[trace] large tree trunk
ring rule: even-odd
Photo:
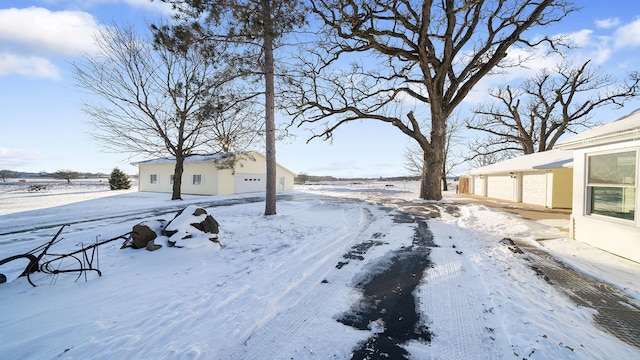
[[[264,53],[265,61],[264,65],[265,77],[265,109],[266,151],[266,184],[265,207],[265,215],[272,215],[276,214],[276,192],[277,188],[276,175],[275,132],[275,96],[274,77],[273,34],[270,4],[270,0],[262,0],[262,8],[264,24]]]
[[[421,180],[420,198],[427,200],[435,200],[437,201],[442,199],[442,163],[441,156],[437,155],[437,152],[433,154],[429,155],[425,151],[423,169]]]
[[[442,182],[444,163],[444,151],[446,140],[446,123],[448,115],[445,111],[441,111],[432,105],[431,114],[432,118],[431,135],[430,145],[424,149],[422,181],[420,194],[420,198],[428,200],[434,200],[438,201],[442,199]]]
[[[184,156],[176,156],[176,162],[175,166],[173,179],[172,196],[172,200],[181,200],[181,184],[182,176],[184,168]]]

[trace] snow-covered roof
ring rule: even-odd
[[[223,159],[228,158],[234,155],[234,153],[228,152],[222,152],[214,154],[192,155],[185,158],[184,162],[187,163],[213,162],[216,162]],[[132,165],[151,164],[171,164],[175,163],[175,156],[168,156],[170,157],[159,158],[136,162],[132,163]]]
[[[557,147],[561,149],[575,149],[598,145],[622,142],[627,141],[640,140],[640,109],[638,109],[628,115],[601,126],[595,127],[586,131],[569,138],[557,144]]]
[[[550,150],[550,151],[535,153],[514,158],[468,171],[465,175],[476,175],[495,174],[515,172],[569,168],[573,168],[573,151],[567,150]]]

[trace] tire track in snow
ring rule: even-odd
[[[373,235],[388,227],[389,218],[381,217],[375,221],[368,204],[360,203],[361,217],[357,227],[349,229],[333,241],[318,248],[317,244],[313,244],[314,254],[309,254],[303,264],[312,265],[307,267],[300,279],[270,304],[273,309],[263,318],[257,321],[243,343],[218,355],[219,359],[305,359],[314,357],[322,359],[337,356],[345,358],[351,356],[352,346],[364,336],[345,327],[334,320],[333,315],[340,311],[336,306],[349,306],[349,304],[336,304],[353,292],[348,285],[352,280],[353,272],[337,269],[335,265],[345,252],[356,243],[371,239]],[[333,326],[336,333],[352,339],[343,350],[321,345],[324,340],[330,343],[336,339],[322,339],[315,336],[316,326]],[[295,348],[302,341],[289,341],[293,337],[305,340],[305,349]],[[294,302],[284,307],[278,307],[285,304],[287,299],[296,298]],[[314,256],[321,256],[312,263],[308,261]],[[324,318],[318,316],[323,314],[330,314]]]
[[[478,349],[484,349],[483,353],[488,359],[502,358],[503,354],[509,354],[509,349],[499,348],[504,342],[503,326],[496,322],[494,313],[495,307],[482,281],[482,277],[464,252],[464,244],[458,241],[466,237],[465,230],[438,222],[431,221],[431,228],[440,247],[431,250],[432,267],[426,271],[424,282],[417,291],[421,300],[420,309],[425,316],[433,338],[427,353],[444,359],[470,359],[478,357]],[[436,311],[440,309],[449,309],[445,312]]]

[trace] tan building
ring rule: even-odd
[[[197,195],[226,195],[255,192],[265,192],[266,186],[266,157],[259,152],[250,152],[243,155],[236,164],[234,169],[226,169],[221,167],[225,160],[229,160],[232,155],[231,153],[222,153],[207,155],[194,155],[185,159],[182,180],[182,193]],[[175,168],[175,157],[170,157],[132,163],[139,167],[139,191],[171,193],[173,184],[173,176]],[[276,173],[277,183],[277,191],[292,190],[293,188],[295,174],[282,166],[277,165]]]
[[[548,208],[559,208],[570,209],[572,205],[572,198],[573,172],[572,165],[574,152],[568,151],[553,150],[545,152],[531,154],[522,156],[468,171],[463,176],[468,179],[468,192],[475,195],[521,203],[544,206]]]

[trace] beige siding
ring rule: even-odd
[[[252,153],[247,157],[240,160],[235,170],[227,169],[219,170],[213,162],[185,162],[182,180],[182,194],[207,195],[228,195],[236,193],[235,184],[235,175],[244,173],[265,175],[266,171],[266,159],[262,154]],[[153,164],[139,164],[139,191],[160,192],[172,193],[171,176],[174,172],[175,164]],[[278,191],[293,189],[295,174],[278,164],[276,170],[276,185]],[[201,184],[194,184],[194,175],[200,175]],[[149,181],[151,175],[157,175],[157,183],[153,184]]]
[[[206,163],[184,163],[184,170],[182,180],[182,194],[207,195],[219,195],[219,190],[218,171],[213,163]],[[201,184],[194,184],[194,175],[199,175],[201,178]]]
[[[229,169],[223,169],[219,171],[219,175],[218,179],[219,183],[219,195],[230,195],[235,193],[234,177],[233,170]]]
[[[284,190],[293,190],[294,184],[295,175],[294,173],[279,165],[278,165],[276,170],[277,174],[278,188],[279,191]]]
[[[572,209],[573,185],[573,169],[558,169],[553,171],[552,176],[552,193],[551,200],[552,198],[551,208]]]
[[[171,176],[174,172],[175,166],[174,164],[148,164],[139,166],[139,191],[154,192],[172,192],[172,185],[170,182]],[[157,183],[151,183],[150,180],[151,175],[157,175]]]

